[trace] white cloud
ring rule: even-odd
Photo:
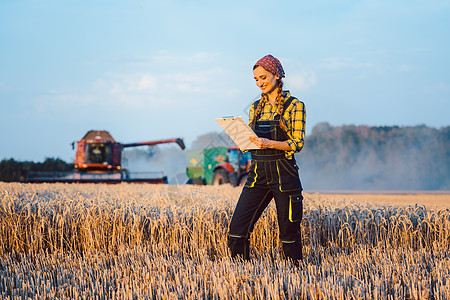
[[[36,110],[41,111],[95,111],[95,110],[112,113],[123,110],[145,110],[182,104],[189,105],[210,102],[211,98],[218,99],[230,99],[240,94],[242,89],[240,85],[243,81],[233,68],[216,67],[216,64],[208,63],[201,65],[200,63],[193,66],[168,66],[160,71],[154,70],[150,72],[120,73],[108,73],[93,83],[91,87],[77,93],[53,90],[46,94],[35,98],[33,102]],[[201,62],[212,58],[216,55],[207,53],[198,53],[189,57],[165,56],[170,62],[179,61]],[[301,86],[310,85],[312,79],[306,79]]]
[[[316,74],[314,72],[310,71],[302,71],[304,72],[291,74],[290,73],[289,77],[286,77],[286,85],[290,87],[289,88],[301,91],[305,91],[309,89],[311,87],[315,86],[317,82]]]
[[[149,73],[134,73],[132,74],[107,74],[105,77],[98,80],[93,84],[93,93],[100,98],[108,98],[108,107],[121,106],[125,105],[128,107],[140,108],[144,107],[155,98],[154,96],[158,94],[159,89],[158,84],[158,77]]]
[[[157,77],[149,73],[135,73],[131,74],[108,74],[106,78],[98,80],[98,81],[95,85],[101,90],[107,90],[111,94],[116,94],[125,93],[146,91],[158,88],[157,87]]]
[[[110,84],[109,93],[113,95],[116,94],[120,94],[123,90],[121,85],[119,84],[121,83],[115,82],[111,82]],[[107,82],[106,84],[108,84]]]
[[[157,75],[149,74],[151,73],[129,74],[110,74],[105,78],[103,78],[96,83],[96,87],[101,91],[106,91],[112,95],[125,94],[156,94],[169,93],[178,90],[182,91],[201,92],[211,83],[211,73],[217,73],[220,71],[208,70],[201,70],[203,71],[181,72],[168,72]]]
[[[154,89],[156,86],[156,76],[152,76],[151,74],[144,74],[140,79],[137,85],[137,89],[140,90],[145,90]]]
[[[110,97],[117,98],[139,98],[155,96],[161,96],[166,93],[171,93],[177,90],[184,92],[197,92],[200,90],[196,85],[197,80],[191,78],[191,76],[184,74],[162,74],[158,76],[148,73],[133,74],[108,74],[106,77],[99,80],[95,83],[96,91],[100,94],[109,94]]]
[[[199,52],[188,55],[175,55],[169,51],[161,51],[155,55],[140,59],[139,69],[149,70],[149,72],[131,73],[112,73],[106,74],[95,83],[95,91],[100,94],[105,93],[112,97],[123,97],[146,98],[145,102],[148,103],[150,99],[179,99],[182,97],[193,97],[192,101],[204,101],[201,99],[206,99],[205,95],[213,95],[219,93],[229,97],[236,94],[237,90],[236,79],[239,75],[229,66],[221,67],[217,67],[219,54],[210,52]]]

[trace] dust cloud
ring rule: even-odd
[[[297,161],[300,168],[300,176],[305,190],[450,190],[450,127],[445,127],[440,129],[430,128],[423,125],[412,127],[374,127],[349,125],[334,127],[326,123],[320,123],[314,127],[310,135],[307,135],[303,150],[295,155]],[[186,152],[192,150],[199,150],[216,147],[231,147],[236,146],[226,133],[210,132],[199,136],[192,143],[191,147],[183,151],[175,145],[161,145],[124,151],[124,165],[131,173],[138,172],[163,172],[172,184],[183,184],[187,181],[186,170]]]

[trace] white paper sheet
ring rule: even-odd
[[[254,132],[243,119],[243,118],[239,116],[237,117],[229,117],[217,118],[215,119],[219,124],[231,138],[241,150],[260,149],[256,145],[249,140],[250,136],[258,137]]]

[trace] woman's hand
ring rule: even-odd
[[[251,142],[252,142],[261,149],[266,149],[270,148],[270,145],[272,141],[268,139],[264,138],[259,138],[252,136],[250,137],[249,138]]]
[[[255,145],[261,149],[266,149],[270,148],[275,149],[286,151],[291,151],[293,150],[289,144],[285,141],[276,141],[264,138],[259,138],[251,136],[250,138],[249,136],[250,141],[254,143]]]

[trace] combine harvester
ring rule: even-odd
[[[122,158],[122,152],[124,148],[169,143],[176,143],[184,150],[185,146],[182,138],[169,139],[135,143],[123,144],[116,142],[108,131],[101,131],[91,130],[76,144],[76,153],[73,172],[30,172],[27,176],[27,182],[33,183],[52,182],[83,183],[108,183],[131,182],[164,183],[169,182],[163,172],[145,172],[144,174],[152,175],[146,178],[132,178],[127,170],[123,168],[121,164]],[[71,145],[75,148],[75,142]]]

